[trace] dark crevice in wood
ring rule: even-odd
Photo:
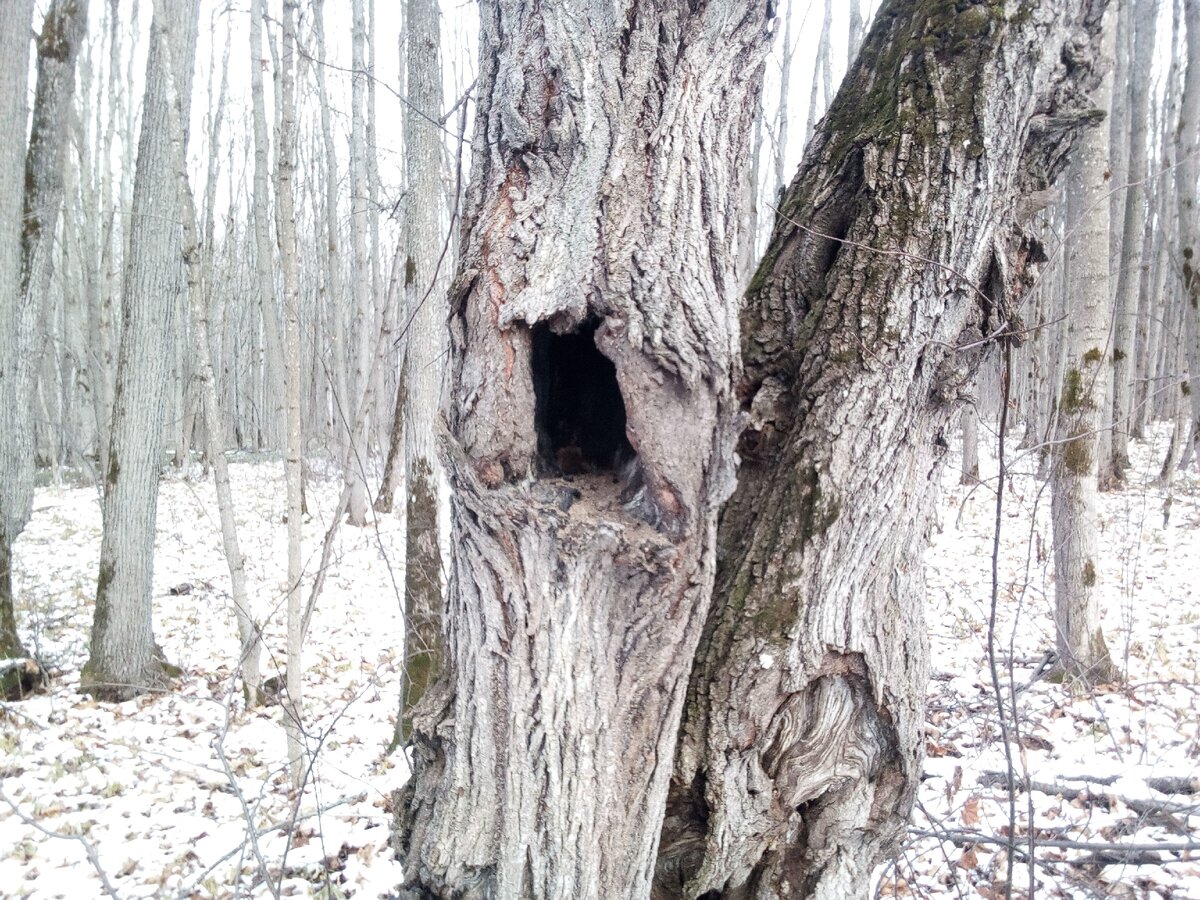
[[[614,365],[596,346],[595,335],[600,320],[591,318],[570,333],[558,334],[546,323],[539,323],[531,329],[531,361],[536,404],[535,420],[540,471],[550,475],[577,475],[618,471],[636,456],[626,433],[626,412]]]

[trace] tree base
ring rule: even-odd
[[[49,676],[43,667],[32,657],[0,660],[0,696],[6,701],[19,701],[44,690],[49,681]]]

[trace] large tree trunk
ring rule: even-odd
[[[1016,317],[1030,264],[1040,258],[1040,246],[1021,230],[1019,195],[1044,188],[1058,170],[1072,131],[1092,115],[1071,103],[1089,77],[1101,2],[1029,4],[937,4],[898,0],[886,3],[786,197],[770,248],[750,289],[742,318],[745,377],[740,392],[750,407],[750,429],[743,435],[738,489],[722,517],[716,592],[691,681],[660,852],[658,897],[865,897],[873,868],[900,839],[919,779],[927,661],[921,565],[952,422],[978,358],[980,338],[999,339],[1020,326]]]
[[[1097,128],[1085,135],[1071,164],[1068,188],[1068,259],[1072,289],[1067,334],[1067,363],[1057,402],[1057,429],[1052,470],[1056,631],[1060,674],[1089,683],[1111,680],[1116,674],[1099,622],[1097,490],[1101,463],[1097,455],[1097,434],[1106,426],[1112,407],[1104,388],[1110,364],[1109,341],[1111,318],[1109,267],[1110,228],[1108,195],[1109,129]],[[1111,72],[1092,97],[1099,109],[1111,108],[1113,88]],[[1111,59],[1115,34],[1114,9],[1105,28],[1103,59]]]
[[[152,630],[153,553],[159,473],[162,458],[167,382],[175,316],[184,287],[182,275],[182,229],[172,142],[187,142],[177,129],[188,120],[198,1],[155,4],[131,216],[129,254],[122,300],[122,329],[103,508],[104,527],[89,659],[81,674],[81,685],[101,697],[121,700],[164,683],[162,663],[156,656]],[[180,109],[172,112],[168,104],[178,101]]]
[[[717,0],[709,3],[492,0],[483,4],[474,173],[458,276],[451,290],[451,418],[446,439],[454,534],[446,624],[446,676],[414,712],[414,776],[405,794],[400,839],[410,896],[511,897],[645,897],[648,893],[687,676],[712,589],[716,514],[733,486],[733,443],[741,420],[732,387],[737,370],[736,262],[751,126],[771,24],[770,0]]]
[[[709,3],[690,13],[641,2],[610,22],[598,4],[485,5],[476,171],[463,266],[452,293],[453,409],[447,443],[456,535],[446,616],[447,672],[414,716],[415,775],[403,798],[400,839],[412,896],[647,896],[655,860],[669,758],[676,762],[656,878],[660,896],[861,897],[874,866],[899,837],[917,785],[926,662],[920,568],[948,431],[979,350],[960,349],[1009,332],[1036,244],[1012,220],[1018,193],[1045,187],[1087,111],[1070,107],[1076,80],[1087,79],[1100,1],[1003,11],[984,1],[956,9],[902,0],[886,6],[790,191],[743,316],[745,377],[739,380],[731,308],[735,210],[768,14],[767,4]],[[752,428],[742,440],[743,479],[713,547],[713,515],[730,486],[730,439],[743,422],[728,390],[735,379]],[[679,748],[675,731],[688,672],[692,677]],[[706,600],[718,557],[721,569],[711,611]],[[624,422],[628,446],[600,424]],[[580,403],[592,408],[585,423],[570,413]]]
[[[87,26],[87,0],[55,0],[47,11],[37,43],[37,85],[24,168],[24,190],[15,188],[5,202],[23,202],[23,218],[1,226],[0,242],[19,240],[19,276],[15,291],[7,293],[7,261],[0,261],[0,368],[0,411],[4,418],[0,434],[0,658],[26,656],[16,633],[11,571],[13,543],[26,524],[32,508],[34,465],[32,395],[41,344],[37,335],[37,319],[46,312],[54,237],[64,192],[63,151],[75,88],[75,62]],[[0,696],[7,696],[30,685],[34,665],[0,676]],[[23,53],[11,47],[0,47],[5,59],[22,66],[27,63],[28,33],[18,26],[5,40],[24,39]],[[24,122],[24,96],[18,110],[9,104],[16,98],[0,99],[0,109],[9,109],[11,118],[0,112],[0,121]],[[24,128],[11,128],[4,141],[22,143]],[[23,3],[9,5],[6,12],[29,19]],[[4,21],[0,28],[16,27]],[[0,185],[0,193],[11,187]]]

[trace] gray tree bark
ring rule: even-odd
[[[162,459],[166,397],[175,314],[183,291],[181,210],[177,190],[174,141],[186,148],[186,134],[178,131],[188,121],[198,2],[159,2],[155,4],[133,196],[129,246],[122,300],[122,326],[103,508],[103,535],[89,659],[80,675],[83,688],[104,699],[125,699],[165,683],[165,670],[156,652],[152,629],[153,552],[159,472]]]
[[[1110,158],[1110,129],[1101,126],[1084,135],[1070,169],[1068,197],[1068,262],[1073,293],[1067,331],[1067,364],[1058,398],[1055,461],[1051,474],[1054,539],[1055,616],[1058,669],[1061,676],[1088,684],[1113,680],[1117,674],[1100,627],[1097,498],[1100,469],[1097,436],[1107,428],[1112,406],[1105,389],[1111,358],[1109,339],[1111,322],[1109,266],[1110,235],[1108,166]],[[1109,73],[1092,97],[1099,109],[1111,107],[1114,77]],[[1112,59],[1116,33],[1115,10],[1108,15],[1103,47],[1103,59]]]
[[[295,105],[297,0],[283,0],[283,44],[279,67],[278,98],[279,119],[277,172],[275,181],[277,240],[280,253],[285,323],[283,350],[285,394],[285,475],[287,499],[287,622],[285,727],[292,785],[299,790],[305,777],[302,724],[303,706],[303,679],[302,656],[304,607],[301,586],[303,570],[302,549],[302,473],[301,372],[299,271],[294,193],[297,161],[298,128]]]
[[[12,545],[29,519],[33,488],[30,464],[32,449],[28,428],[19,425],[30,421],[29,375],[21,361],[31,349],[33,310],[27,309],[27,298],[22,290],[23,184],[29,55],[33,8],[32,0],[15,0],[0,4],[0,120],[8,124],[0,132],[0,409],[6,420],[18,423],[18,427],[0,427],[0,659],[28,656],[17,634],[12,589]]]
[[[1197,215],[1197,183],[1200,178],[1200,0],[1185,0],[1184,12],[1187,46],[1187,65],[1176,142],[1178,208],[1186,327],[1187,364],[1189,373],[1188,396],[1191,408],[1192,428],[1190,439],[1194,449],[1200,449],[1200,269],[1200,220]]]
[[[13,191],[4,202],[16,202],[18,215],[9,220],[7,210],[0,211],[0,319],[0,410],[4,415],[0,438],[0,659],[28,655],[17,635],[11,572],[14,543],[28,521],[32,506],[35,455],[31,409],[38,361],[41,357],[38,320],[46,315],[51,269],[50,260],[63,194],[63,152],[75,86],[75,62],[87,26],[87,0],[54,0],[47,12],[37,42],[37,83],[24,165],[24,183],[0,184],[0,191]],[[13,29],[0,51],[13,65],[28,65],[28,10],[18,3],[7,6],[5,13],[18,19],[0,21],[0,29]],[[25,98],[6,95],[12,72],[0,74],[0,121],[25,123]],[[33,667],[8,670],[0,679],[0,696],[7,696],[32,684]],[[3,140],[0,167],[8,164],[8,155],[23,145],[26,129],[13,126]],[[7,254],[15,250],[15,269],[10,272]],[[19,39],[24,41],[21,49],[10,44]]]
[[[369,187],[368,182],[365,109],[367,73],[366,66],[366,29],[363,0],[351,0],[352,20],[352,90],[349,168],[351,197],[351,245],[353,264],[351,283],[353,299],[353,357],[354,368],[350,402],[355,406],[366,391],[373,356],[371,339],[375,332],[371,313],[374,282],[368,248],[370,233]],[[367,525],[370,509],[364,468],[369,456],[365,431],[348,434],[347,451],[343,463],[345,482],[350,493],[348,523],[360,527]],[[352,407],[348,405],[345,415],[349,418]]]
[[[646,897],[657,865],[659,897],[861,897],[874,865],[900,836],[917,784],[926,660],[919,566],[958,393],[970,380],[974,355],[954,348],[1006,333],[1038,245],[1013,226],[1015,198],[1055,175],[1073,130],[1090,116],[1069,101],[1089,74],[1100,2],[1002,10],[983,2],[948,10],[911,0],[888,3],[789,191],[771,247],[748,292],[738,373],[732,228],[768,22],[767,3],[631,4],[618,9],[580,2],[537,6],[516,1],[484,4],[476,169],[461,268],[452,293],[452,413],[446,438],[455,532],[447,613],[445,674],[414,714],[414,777],[403,794],[398,838],[410,896]],[[633,459],[624,474],[595,464],[573,467],[538,404],[563,379],[602,380],[586,366],[592,316],[597,347],[615,367]],[[713,545],[715,511],[730,488],[731,441],[748,415],[740,486]],[[675,771],[664,824],[662,803],[672,757]],[[686,717],[675,741],[689,671]]]
[[[408,327],[405,366],[404,430],[406,450],[405,660],[400,738],[407,742],[411,729],[410,710],[417,704],[440,669],[444,651],[442,637],[442,562],[440,546],[439,486],[443,477],[436,453],[436,425],[440,396],[445,308],[437,288],[441,260],[440,219],[442,145],[439,131],[432,123],[440,121],[442,101],[439,10],[437,0],[407,0],[406,14],[408,102],[414,107],[404,121],[407,178],[405,288]]]
[[[1113,309],[1113,403],[1112,476],[1122,482],[1129,464],[1128,447],[1130,432],[1139,299],[1138,290],[1142,263],[1143,230],[1146,206],[1146,184],[1149,137],[1152,133],[1149,110],[1157,21],[1157,4],[1151,0],[1141,0],[1132,14],[1133,54],[1129,64],[1128,112],[1129,126],[1125,130],[1128,146],[1127,184],[1122,223],[1112,223],[1122,229],[1121,252]]]
[[[732,384],[737,370],[736,259],[752,124],[771,24],[769,0],[721,0],[711,3],[489,0],[483,6],[474,169],[458,275],[451,291],[451,412],[446,442],[453,529],[444,677],[413,713],[414,776],[406,791],[400,838],[410,896],[646,897],[688,672],[713,583],[716,513],[733,486],[733,444],[740,419]],[[597,430],[569,414],[572,406],[608,411]]]
[[[1044,189],[1058,171],[1073,127],[1092,117],[1072,100],[1089,85],[1101,3],[939,5],[902,0],[885,4],[784,201],[784,212],[742,312],[743,395],[750,409],[737,491],[722,516],[715,597],[691,679],[660,851],[657,897],[866,897],[872,870],[900,840],[919,780],[927,667],[921,560],[931,524],[949,432],[978,359],[980,337],[1005,339],[1042,248],[1023,229],[1020,196]]]

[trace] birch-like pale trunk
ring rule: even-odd
[[[350,230],[353,267],[351,278],[353,313],[353,360],[352,401],[355,406],[367,390],[372,354],[371,338],[375,332],[371,313],[373,282],[371,261],[368,256],[368,241],[370,234],[368,202],[369,196],[366,156],[366,124],[364,110],[366,98],[366,30],[363,0],[351,0],[352,26],[351,127],[349,161],[351,204]],[[348,523],[361,528],[367,524],[370,512],[365,470],[369,455],[365,429],[350,434],[343,464],[345,482],[349,490]],[[350,415],[349,406],[345,414]]]
[[[1176,133],[1177,193],[1184,296],[1183,308],[1186,325],[1186,356],[1189,378],[1187,391],[1191,409],[1192,429],[1190,440],[1194,451],[1200,448],[1200,219],[1197,202],[1197,183],[1200,178],[1200,0],[1184,0],[1184,21],[1186,32],[1187,62],[1178,129]]]
[[[450,419],[444,441],[452,491],[452,553],[442,677],[413,712],[414,775],[402,799],[399,845],[407,866],[403,896],[514,897],[645,897],[648,893],[687,676],[712,589],[717,512],[733,487],[733,446],[741,418],[733,388],[737,370],[737,247],[753,120],[772,23],[769,0],[722,0],[712,3],[489,0],[483,4],[472,186],[464,221],[462,257],[451,293]]]
[[[831,97],[831,78],[830,74],[831,60],[832,0],[824,0],[824,9],[820,34],[814,64],[805,131],[806,146],[811,138],[820,116],[829,105]],[[820,88],[822,105],[818,110],[817,97]]]
[[[249,33],[253,135],[253,191],[252,212],[255,253],[256,285],[263,326],[261,340],[266,371],[261,373],[254,398],[256,407],[266,412],[259,412],[254,445],[259,449],[275,440],[286,428],[286,385],[281,391],[274,386],[285,382],[283,342],[275,300],[270,222],[268,139],[263,81],[263,0],[251,0]],[[262,369],[261,362],[256,354],[255,363]]]
[[[783,42],[781,54],[779,99],[775,132],[774,174],[775,178],[774,188],[770,197],[772,203],[778,202],[788,184],[789,176],[786,166],[786,153],[789,125],[789,98],[792,67],[795,49],[792,32],[792,21],[797,2],[788,2],[784,21]],[[814,67],[813,78],[813,87],[815,91],[817,71]],[[807,130],[804,137],[806,142],[811,133]],[[810,120],[812,102],[810,98]],[[752,265],[758,260],[754,259]]]
[[[0,410],[7,424],[0,431],[0,659],[28,657],[16,630],[11,568],[13,544],[25,525],[31,512],[33,488],[31,465],[32,448],[28,428],[7,426],[8,422],[29,422],[30,399],[22,361],[33,348],[26,342],[32,339],[33,310],[27,309],[27,297],[21,289],[22,278],[23,212],[28,75],[33,8],[33,0],[8,0],[0,5],[0,121],[7,123],[0,131]]]
[[[1149,136],[1152,132],[1149,109],[1157,25],[1157,2],[1141,0],[1131,15],[1133,53],[1129,65],[1129,125],[1125,130],[1128,146],[1127,182],[1122,222],[1113,221],[1112,226],[1122,228],[1121,252],[1113,306],[1113,327],[1112,350],[1113,384],[1112,477],[1122,482],[1129,465],[1128,445],[1130,434],[1139,301],[1138,290],[1142,265],[1143,233],[1146,205],[1146,184]]]
[[[1110,237],[1109,169],[1111,129],[1102,127],[1086,132],[1069,170],[1067,251],[1072,291],[1067,331],[1067,363],[1058,395],[1055,458],[1051,473],[1055,587],[1055,622],[1059,672],[1063,677],[1087,685],[1110,681],[1118,676],[1101,629],[1098,585],[1100,580],[1097,496],[1101,465],[1097,436],[1107,428],[1112,406],[1106,390],[1106,373],[1111,368]],[[1097,109],[1110,109],[1113,101],[1113,74],[1108,73],[1092,97]],[[1102,59],[1112,60],[1117,30],[1114,9],[1105,23]]]
[[[901,840],[920,777],[928,664],[921,567],[953,424],[982,350],[955,350],[1007,333],[1042,252],[1035,235],[1025,232],[1022,196],[1044,189],[1057,173],[1071,134],[1091,113],[1077,105],[1091,75],[1100,2],[1028,5],[979,2],[951,5],[895,0],[885,3],[786,196],[780,221],[742,311],[743,380],[738,392],[750,409],[750,428],[741,437],[738,488],[721,518],[715,597],[694,663],[660,853],[657,897],[847,898],[868,896],[872,870]]]
[[[405,206],[407,247],[403,274],[408,315],[404,413],[406,476],[405,648],[400,739],[407,741],[411,731],[411,711],[441,670],[444,652],[442,634],[443,599],[438,496],[442,475],[436,452],[437,422],[441,383],[442,332],[446,318],[443,297],[437,290],[440,256],[441,146],[440,132],[432,123],[441,120],[442,97],[438,0],[407,0],[406,11],[408,101],[415,109],[404,119],[408,201]]]
[[[1110,100],[1106,108],[1110,132],[1109,154],[1107,163],[1109,212],[1109,292],[1109,333],[1106,345],[1110,363],[1099,373],[1103,383],[1103,395],[1107,402],[1102,419],[1104,426],[1094,436],[1098,484],[1103,492],[1115,487],[1117,482],[1113,468],[1113,423],[1111,410],[1114,392],[1112,345],[1115,326],[1111,314],[1115,306],[1116,290],[1122,259],[1123,230],[1120,225],[1124,220],[1128,180],[1130,107],[1129,74],[1131,54],[1132,8],[1136,0],[1109,0],[1115,20],[1116,36],[1105,62],[1112,68]]]
[[[849,0],[849,24],[847,42],[847,71],[854,65],[866,31],[862,7],[863,0]]]
[[[303,641],[302,552],[301,540],[302,496],[301,356],[299,310],[299,263],[297,249],[294,196],[297,148],[297,127],[295,97],[297,0],[283,0],[283,37],[279,65],[280,113],[276,183],[277,235],[283,279],[283,301],[285,320],[284,369],[286,396],[286,469],[288,555],[285,726],[292,786],[299,787],[304,776],[302,645]]]
[[[206,455],[212,466],[225,556],[230,575],[232,603],[240,645],[238,664],[243,684],[243,694],[248,707],[262,703],[260,664],[262,647],[261,627],[255,618],[246,587],[244,559],[240,549],[230,480],[226,457],[227,439],[212,363],[210,307],[202,271],[206,247],[202,246],[182,143],[173,159],[183,227],[183,254],[186,270],[188,305],[191,318],[191,350],[199,399],[206,425]],[[227,42],[222,75],[220,100],[215,111],[210,135],[208,198],[210,205],[215,191],[216,152],[219,142],[227,89],[228,47]],[[205,238],[211,242],[212,228]]]
[[[973,485],[979,482],[978,429],[978,413],[974,402],[970,401],[964,405],[961,415],[960,423],[962,434],[962,452],[960,482],[965,485]]]
[[[338,162],[333,132],[324,63],[327,58],[324,21],[325,0],[319,0],[313,5],[314,25],[318,64],[313,67],[317,86],[323,151],[323,173],[325,193],[325,208],[324,212],[325,242],[324,246],[325,284],[324,298],[329,327],[326,339],[330,346],[330,375],[331,408],[328,413],[331,418],[332,449],[335,458],[344,464],[350,453],[350,440],[344,417],[349,415],[349,392],[347,383],[346,340],[342,305],[344,301],[342,288],[338,206],[339,183]]]
[[[128,256],[123,287],[121,336],[103,506],[103,531],[90,655],[81,673],[81,686],[102,699],[124,699],[166,684],[166,671],[155,647],[152,626],[153,555],[159,475],[162,459],[170,357],[180,292],[184,290],[182,274],[182,229],[172,142],[186,148],[187,136],[179,130],[188,119],[198,0],[167,2],[156,0],[154,11],[133,196]]]

